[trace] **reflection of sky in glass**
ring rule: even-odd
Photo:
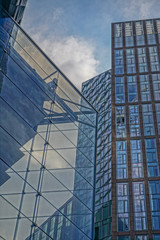
[[[25,35],[21,30],[14,26],[14,30],[11,34],[7,48],[7,52],[2,60],[3,72],[3,79],[1,95],[1,105],[2,113],[1,124],[5,130],[1,130],[3,142],[2,160],[3,158],[2,168],[4,174],[4,178],[2,174],[0,190],[2,195],[2,207],[0,213],[5,224],[0,225],[2,229],[1,235],[8,239],[15,238],[15,239],[26,238],[33,233],[34,228],[31,222],[35,222],[41,228],[43,223],[58,210],[62,214],[63,218],[70,222],[69,226],[73,227],[77,233],[77,239],[81,236],[86,236],[86,239],[90,239],[91,235],[93,212],[94,163],[95,145],[95,140],[96,112],[91,106],[53,64]],[[69,219],[60,209],[69,199],[73,199],[73,205],[77,211],[73,210]],[[83,221],[76,219],[81,210],[82,214]],[[7,34],[8,29],[4,29],[4,34]],[[2,22],[3,28],[7,27]],[[85,197],[89,195],[89,201]],[[89,223],[87,228],[85,221]],[[47,228],[43,226],[43,232]],[[7,224],[10,220],[11,224]]]

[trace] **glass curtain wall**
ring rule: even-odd
[[[97,112],[74,86],[42,51],[20,27],[2,11],[0,18],[0,124],[1,145],[0,158],[0,238],[5,239],[55,239],[59,240],[70,239],[93,239],[94,209],[94,195],[95,181],[94,177],[95,167],[96,122]]]
[[[111,72],[107,71],[87,81],[82,84],[82,92],[84,95],[93,105],[99,111],[97,125],[98,125],[97,138],[97,151],[96,174],[96,191],[95,200],[96,198],[95,205],[95,240],[111,239],[111,228],[112,230],[111,221],[112,223],[111,212],[112,201],[111,196]],[[120,93],[119,98],[124,98],[121,94],[121,90],[119,90],[121,87],[121,82],[123,86],[123,80],[117,78],[117,89],[119,93]]]

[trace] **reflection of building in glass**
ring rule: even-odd
[[[97,151],[96,184],[95,209],[95,239],[104,239],[109,236],[111,236],[111,135],[111,76],[111,71],[107,71],[83,83],[82,88],[82,94],[95,106],[99,113],[98,115],[98,119],[97,123],[98,127],[97,136]]]
[[[1,69],[0,73],[1,81],[0,115],[1,135],[0,188],[1,197],[0,210],[0,238],[5,239],[73,239],[93,239],[93,229],[94,175],[95,153],[96,112],[92,106],[84,99],[82,95],[20,27],[3,11],[0,20],[0,53]],[[85,197],[89,197],[89,202]]]
[[[7,11],[10,15],[12,17],[20,24],[23,17],[23,14],[28,0],[2,0],[2,5]]]

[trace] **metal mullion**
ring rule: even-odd
[[[36,208],[35,216],[35,220],[34,222],[38,221],[37,220],[37,218],[40,202],[40,200],[42,185],[44,173],[45,169],[44,171],[45,165],[46,157],[48,146],[48,142],[50,133],[49,130],[50,126],[50,122],[48,122],[46,133],[45,140],[45,144],[43,152],[42,160],[41,165],[39,178],[38,185],[38,190],[37,188],[38,195],[37,193],[36,198],[37,204],[35,203],[37,205]],[[51,102],[51,103],[50,112],[52,107],[53,102]]]
[[[25,31],[9,14],[6,10],[3,11],[7,14],[17,27],[26,37],[36,48],[51,65],[64,77],[65,81],[69,83],[69,85],[73,87],[73,89],[88,103],[97,113],[97,111],[94,107],[82,94],[75,86],[62,72],[53,62],[43,51],[34,41]]]
[[[10,58],[12,58],[12,60],[21,68],[23,72],[28,75],[30,79],[32,79],[32,80],[38,87],[39,88],[40,88],[42,92],[52,100],[50,101],[53,101],[53,99],[50,98],[50,97],[50,96],[47,95],[46,92],[45,93],[44,91],[40,86],[41,85],[39,85],[35,82],[34,81],[30,76],[26,73],[22,67],[18,64],[17,63],[8,53],[6,54],[9,55]],[[88,138],[88,137],[85,133],[81,128],[79,128],[82,133],[83,131],[83,133],[89,140],[90,141],[94,144],[90,138]],[[58,106],[56,102],[55,104],[59,109],[63,111],[64,114],[65,114],[64,110],[61,108],[63,107],[60,107],[58,103]],[[33,103],[32,100],[29,99],[31,98],[26,97],[35,105],[39,110],[38,106]],[[7,75],[3,73],[11,82],[12,80],[11,79],[6,76]],[[60,131],[61,131],[56,125],[55,127]],[[67,115],[66,115],[69,120],[71,118]],[[78,127],[74,122],[73,122],[76,127]],[[19,89],[17,86],[17,85],[15,86]],[[20,91],[22,92],[21,89]],[[23,94],[25,95],[24,92]],[[96,112],[95,113],[96,115]],[[83,154],[84,156],[84,153]]]
[[[22,193],[22,194],[19,206],[19,212],[17,218],[16,225],[15,227],[13,239],[16,239],[18,227],[19,224],[20,214],[21,211],[24,198],[25,191],[27,178],[28,176],[29,168],[31,159],[31,155],[29,154],[28,162],[27,166],[26,171],[24,182]],[[33,137],[31,146],[30,150],[31,152],[33,148],[34,138],[34,137]]]
[[[68,188],[56,177],[47,169],[45,170],[50,173],[60,184],[64,186],[64,188],[65,188],[76,198],[87,208],[88,208],[91,213],[93,211],[86,206],[88,205],[83,204],[85,203],[80,200],[82,199],[80,199],[75,195],[74,194],[69,188]],[[8,133],[2,126],[2,130],[3,128],[5,132],[6,131],[17,143],[24,148],[16,139],[14,139],[14,137],[9,134],[11,133]],[[26,181],[29,186],[36,191],[37,191],[35,188]],[[10,169],[11,168],[13,171],[14,172],[15,172],[14,168],[13,170],[12,167],[6,163],[7,167],[8,165]],[[94,188],[86,179],[82,176],[91,187]],[[20,175],[16,172],[17,175],[21,177],[20,178],[24,180],[21,176],[22,175]],[[78,174],[80,174],[76,169],[74,170],[78,172]],[[31,153],[27,151],[29,154]],[[36,159],[34,156],[32,157]],[[39,164],[41,163],[37,160],[39,163]]]
[[[14,40],[21,48],[26,54],[27,52],[27,54],[36,64],[43,72],[47,75],[47,74],[43,68],[39,65],[39,62],[38,64],[32,56],[30,56],[30,55],[21,45],[18,41],[17,43],[17,41],[11,34],[11,38],[14,39]],[[72,100],[66,93],[66,91],[65,93],[61,87],[60,87],[58,83],[57,82],[56,88],[59,88],[62,93],[69,99],[72,101]],[[57,72],[60,76],[64,77],[63,76],[63,73],[62,75],[58,69]],[[93,123],[88,117],[88,116],[82,113],[84,115],[85,115],[88,120],[93,124]],[[93,110],[94,109],[96,113],[97,111],[89,102],[89,106],[90,104]],[[81,113],[81,110],[78,106],[77,108]],[[66,80],[65,77],[64,79]],[[82,99],[84,98],[83,96]],[[59,79],[59,76],[58,77]]]
[[[8,104],[5,99],[2,98],[5,103],[6,101],[7,105],[8,105],[15,111],[13,112],[16,112],[20,118],[22,118],[27,124],[28,125],[29,125],[33,131],[37,134],[44,140],[44,138],[30,126],[30,124],[28,122],[27,123],[25,119],[23,119],[21,115],[19,115],[15,109],[13,109],[13,107]],[[92,165],[94,163],[87,157],[86,156],[83,152],[81,152],[82,151],[78,148],[77,148],[75,144],[73,144],[71,140],[65,136],[65,135],[62,131],[57,128],[70,142],[74,145],[76,149],[78,149],[82,154],[83,156],[84,154],[85,158],[87,158],[90,163],[91,161]],[[50,145],[52,149],[57,152],[58,155],[59,155],[74,169],[75,169],[76,172],[76,169],[74,168],[73,167],[59,152],[58,153],[57,150]],[[87,181],[84,177],[83,178]],[[36,108],[38,108],[37,105]],[[7,78],[10,80],[8,77]],[[32,102],[30,99],[29,100]],[[44,114],[43,111],[42,113]]]
[[[17,211],[19,210],[10,202],[5,198],[4,197],[0,195],[3,199],[5,201],[10,205]],[[45,233],[49,238],[50,239],[52,238],[47,234],[49,233],[44,232],[44,230],[39,226],[36,227],[39,228],[41,232]],[[24,217],[26,219],[30,222],[33,223],[30,219],[30,218],[26,216],[26,215],[21,212],[21,213]]]

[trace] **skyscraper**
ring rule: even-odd
[[[160,164],[160,155],[159,128],[160,118],[159,118],[160,104],[160,19],[149,19],[151,20],[136,21],[112,24],[112,232],[113,240],[117,235],[120,240],[122,234],[128,239],[133,239],[141,235],[151,238],[160,238],[160,228],[160,174],[159,170]]]
[[[159,138],[160,130],[160,19],[151,19],[147,20],[112,23],[112,74],[110,84],[105,83],[104,92],[102,82],[103,74],[89,80],[83,84],[82,92],[95,107],[99,110],[97,152],[96,202],[95,235],[96,239],[115,239],[122,240],[137,239],[141,240],[152,239],[160,239],[160,153],[160,142]],[[107,136],[103,138],[103,132],[98,132],[102,125],[101,119],[104,109],[99,108],[100,102],[105,108],[108,100],[111,106],[104,114],[104,120],[106,115],[107,126],[103,120],[104,131]],[[108,194],[108,189],[112,190],[109,200],[112,210],[108,209],[107,216],[105,219],[105,208],[108,203],[108,197],[105,201],[104,199]],[[109,159],[105,158],[102,150],[112,148],[111,153],[107,152]],[[109,143],[107,132],[109,128],[112,139]],[[107,230],[108,222],[109,217],[110,221],[110,231]],[[111,176],[106,178],[106,169]],[[111,160],[111,166],[107,165]],[[109,92],[110,98],[106,97]],[[111,128],[109,123],[111,120]]]
[[[95,203],[95,240],[101,239],[105,239],[112,235],[111,228],[112,217],[111,216],[112,209],[111,185],[111,160],[112,162],[111,153],[112,147],[111,138],[112,134],[111,123],[111,71],[107,71],[87,81],[82,84],[82,94],[95,106],[98,111],[97,132],[97,153],[96,176],[96,180]]]

